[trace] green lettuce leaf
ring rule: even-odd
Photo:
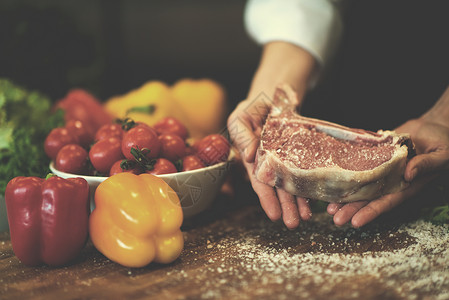
[[[52,129],[64,125],[63,112],[59,111],[55,113],[51,112],[52,103],[50,99],[41,93],[34,91],[29,91],[21,87],[6,79],[0,79],[0,193],[4,194],[7,183],[13,178],[19,176],[33,176],[44,177],[49,171],[49,159],[45,154],[43,145],[45,138]]]

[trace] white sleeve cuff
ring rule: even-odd
[[[324,0],[249,0],[245,9],[244,19],[246,28],[250,36],[259,44],[264,44],[271,41],[285,41],[301,47],[313,55],[321,66],[325,64],[328,59],[333,53],[340,38],[342,30],[342,22],[340,14],[332,1]]]

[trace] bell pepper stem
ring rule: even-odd
[[[126,115],[130,113],[135,112],[142,113],[150,115],[154,114],[155,110],[156,110],[156,106],[152,104],[145,106],[138,106],[130,108],[126,111]]]

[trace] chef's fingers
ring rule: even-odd
[[[281,206],[282,211],[282,215],[283,221],[287,228],[292,229],[298,227],[300,222],[300,218],[298,208],[296,202],[295,196],[292,195],[285,191],[281,189],[275,189]]]
[[[333,218],[334,224],[338,226],[341,226],[345,224],[350,221],[353,217],[362,207],[366,206],[369,202],[367,201],[358,201],[356,202],[348,203],[342,206],[335,214]]]
[[[345,205],[341,203],[329,203],[327,207],[327,212],[331,215],[335,215],[341,208],[342,207]]]
[[[280,219],[282,215],[282,210],[275,190],[271,187],[259,181],[254,177],[253,173],[253,169],[254,165],[249,163],[244,162],[251,184],[258,197],[262,207],[266,214],[272,221],[276,221]]]
[[[400,193],[390,194],[386,195],[378,199],[372,201],[366,206],[357,213],[353,217],[351,222],[353,226],[357,228],[365,225],[373,220],[383,213],[388,211],[403,201],[406,197],[407,193],[399,192]],[[406,189],[409,191],[411,189]]]
[[[254,190],[258,196],[262,207],[266,214],[270,220],[275,221],[279,220],[281,218],[282,214],[281,206],[275,191],[272,187],[266,185],[260,182],[254,182],[252,185]]]
[[[354,216],[351,222],[354,227],[361,227],[365,225],[373,220],[383,213],[387,212],[395,207],[405,200],[411,197],[417,193],[428,183],[436,176],[431,176],[426,178],[421,178],[415,181],[407,188],[400,192],[383,196],[380,198],[372,201],[358,212]]]
[[[449,168],[449,148],[446,147],[432,152],[418,155],[412,158],[407,165],[404,175],[406,181],[410,182],[419,176],[441,170]]]
[[[230,116],[228,119],[227,125],[230,136],[234,146],[236,147],[241,154],[243,159],[248,162],[253,162],[255,158],[255,154],[259,143],[259,138],[254,132],[252,121],[246,113],[241,111],[241,109],[236,109]]]
[[[306,221],[310,220],[312,216],[312,212],[310,207],[309,200],[305,198],[300,197],[296,197],[296,200],[299,212],[301,219]]]

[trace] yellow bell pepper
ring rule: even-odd
[[[115,117],[121,119],[130,118],[137,122],[145,123],[151,126],[160,120],[169,115],[172,108],[171,93],[169,86],[162,82],[158,81],[149,81],[137,89],[131,91],[124,95],[112,97],[104,104],[106,111]]]
[[[151,126],[165,117],[174,117],[183,123],[187,128],[191,137],[199,139],[209,134],[220,132],[225,126],[227,111],[226,95],[223,87],[216,82],[210,79],[181,79],[171,87],[160,81],[150,81],[146,83],[139,88],[131,91],[125,95],[113,97],[106,101],[104,105],[107,112],[117,118],[130,118],[137,122],[142,122]]]
[[[144,267],[153,261],[160,263],[169,263],[178,258],[183,248],[184,242],[183,235],[180,229],[183,219],[182,209],[177,195],[165,181],[153,175],[147,174],[135,175],[131,173],[119,173],[108,178],[97,187],[95,194],[95,207],[89,219],[89,229],[92,242],[99,251],[111,260],[128,267]]]
[[[220,132],[224,128],[227,112],[226,97],[224,88],[215,81],[208,79],[201,79],[197,80],[191,79],[182,79],[175,83],[171,89],[174,106],[172,112],[172,116],[180,120],[188,129],[191,136],[195,138],[201,138],[209,134]]]

